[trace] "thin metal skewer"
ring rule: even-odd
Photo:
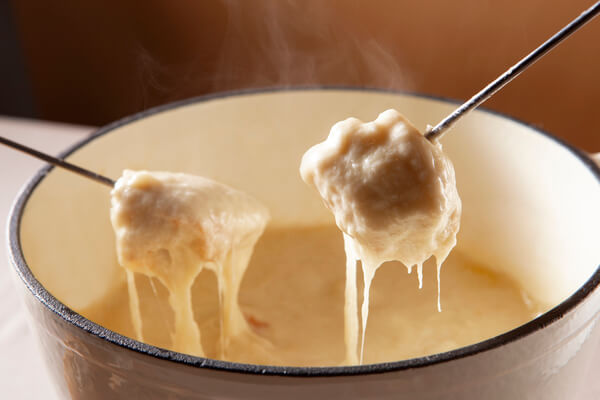
[[[565,39],[600,13],[600,1],[597,2],[536,49],[529,54],[514,65],[466,102],[459,107],[434,127],[429,129],[424,136],[431,141],[437,140],[460,118],[484,102],[503,87]]]
[[[106,177],[60,159],[41,152],[3,137],[0,137],[0,143],[12,148],[23,152],[37,158],[59,167],[63,168],[81,175],[87,178],[92,179],[103,184],[113,187],[115,183],[114,181]]]

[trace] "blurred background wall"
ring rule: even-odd
[[[369,0],[144,0],[13,0],[0,3],[2,39],[0,113],[95,125],[101,125],[143,109],[174,100],[224,90],[252,87],[310,84],[364,85],[413,91],[464,100],[593,3],[593,0],[457,0],[451,1]],[[486,107],[517,117],[553,133],[588,151],[600,151],[600,18],[588,25],[499,93]]]

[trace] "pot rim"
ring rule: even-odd
[[[55,166],[47,165],[40,170],[22,188],[10,210],[8,222],[8,241],[9,259],[18,275],[35,298],[51,311],[67,322],[97,337],[120,347],[164,360],[199,368],[255,375],[265,375],[307,377],[322,377],[345,376],[385,373],[425,367],[464,358],[497,348],[531,334],[559,320],[567,313],[585,300],[600,284],[600,265],[586,282],[570,296],[558,305],[534,319],[514,329],[489,339],[463,347],[445,352],[406,360],[373,364],[351,366],[305,367],[272,366],[231,362],[189,355],[161,348],[131,339],[91,321],[72,310],[48,292],[34,276],[26,263],[20,242],[20,226],[24,210],[29,199],[37,186]],[[257,88],[222,92],[190,98],[154,107],[121,119],[100,128],[93,134],[72,146],[62,153],[60,157],[67,157],[97,138],[107,134],[116,129],[146,117],[174,109],[212,100],[243,95],[271,93],[286,91],[336,90],[360,91],[407,95],[459,105],[461,101],[426,94],[378,88],[345,86],[325,86],[311,85],[305,86]],[[525,126],[554,141],[568,150],[586,167],[590,170],[600,185],[600,168],[588,155],[554,136],[532,125],[501,113],[483,108],[478,110],[502,117]]]

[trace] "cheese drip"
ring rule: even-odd
[[[334,124],[327,139],[309,149],[302,158],[300,173],[306,183],[315,187],[334,216],[337,226],[343,231],[347,261],[346,292],[345,315],[346,360],[348,364],[362,363],[369,310],[369,299],[371,283],[378,268],[386,261],[401,261],[410,271],[416,265],[420,288],[422,286],[423,263],[433,255],[437,261],[438,309],[441,311],[439,281],[441,265],[455,245],[460,222],[461,204],[456,187],[455,175],[451,161],[445,156],[439,143],[431,143],[407,120],[395,110],[386,110],[374,121],[365,123],[353,117]],[[364,282],[363,301],[361,309],[361,331],[360,350],[357,350],[358,336],[358,314],[356,298],[356,263],[361,261]]]
[[[316,367],[345,365],[344,318],[344,303],[351,297],[344,295],[345,259],[343,237],[335,225],[306,226],[291,225],[267,228],[256,245],[241,287],[239,301],[244,315],[252,331],[268,342],[268,346],[255,346],[256,338],[244,335],[231,343],[227,350],[227,361],[265,365]],[[539,304],[527,302],[528,295],[514,282],[493,270],[494,262],[490,260],[484,265],[455,249],[444,262],[444,312],[436,311],[436,287],[427,283],[436,279],[434,259],[428,260],[424,266],[425,285],[419,291],[416,276],[408,276],[400,262],[385,263],[378,271],[372,287],[369,309],[369,326],[366,341],[364,363],[393,362],[445,352],[488,339],[520,326],[548,309]],[[138,274],[137,281],[146,343],[162,348],[173,349],[167,331],[172,330],[174,319],[168,301],[168,291],[159,283]],[[205,270],[196,280],[193,287],[193,307],[202,335],[204,353],[211,358],[220,359],[218,287],[212,272]],[[116,286],[96,302],[77,312],[102,326],[126,336],[135,337],[130,310],[127,303],[128,291],[125,283]]]
[[[175,326],[172,335],[172,348],[177,351],[204,357],[200,331],[194,317],[191,288],[198,274],[205,268],[211,270],[216,274],[219,292],[221,335],[220,358],[226,358],[226,350],[231,340],[244,334],[251,334],[238,304],[239,287],[256,242],[266,226],[268,215],[266,208],[249,195],[208,179],[180,173],[137,171],[126,170],[116,183],[111,195],[111,221],[116,234],[117,253],[120,264],[126,269],[131,316],[137,340],[144,341],[139,299],[135,282],[135,273],[158,279],[167,289],[169,293],[168,301],[175,315]]]

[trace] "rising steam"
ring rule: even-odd
[[[308,85],[333,85],[378,87],[410,90],[409,79],[401,65],[401,58],[388,43],[380,41],[365,28],[358,3],[351,0],[336,1],[306,0],[215,0],[195,4],[189,8],[189,13],[204,13],[211,17],[215,14],[214,20],[197,34],[193,27],[176,30],[180,41],[194,44],[182,51],[183,56],[174,62],[152,51],[141,43],[136,43],[135,50],[140,82],[140,97],[144,108],[153,105],[206,93],[247,88]],[[198,40],[192,41],[185,35],[198,34]]]

